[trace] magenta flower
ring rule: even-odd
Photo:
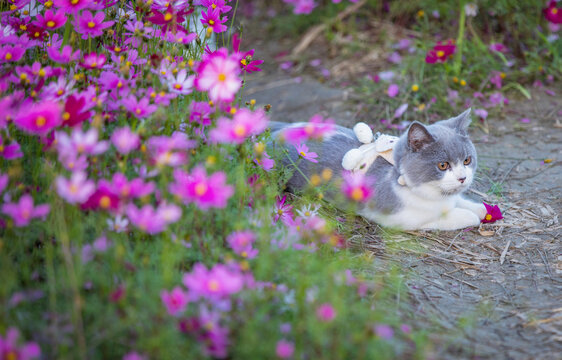
[[[492,223],[498,220],[504,219],[503,218],[503,216],[500,209],[499,209],[498,205],[494,205],[494,206],[484,203],[483,203],[486,209],[487,213],[484,218],[480,221],[483,223]]]
[[[55,7],[70,13],[75,14],[79,11],[91,7],[93,4],[93,0],[53,0]]]
[[[2,355],[2,359],[9,360],[28,360],[39,357],[41,353],[39,345],[33,342],[29,342],[22,345],[18,346],[19,331],[15,328],[9,328],[6,333],[5,337],[0,336],[0,355]]]
[[[211,100],[217,102],[223,101],[231,103],[234,99],[235,95],[242,85],[241,80],[238,76],[240,72],[240,68],[236,59],[228,54],[227,49],[221,49],[208,56],[201,63],[198,69],[198,75],[195,80],[195,85],[198,90],[203,91],[207,91]]]
[[[328,303],[324,303],[317,308],[316,313],[317,316],[320,321],[325,322],[331,322],[336,316],[336,312],[332,305]]]
[[[31,106],[22,108],[14,120],[15,125],[22,130],[31,134],[40,135],[45,135],[50,131],[61,123],[61,109],[57,102],[50,102],[46,101],[38,104],[34,104]]]
[[[9,178],[8,174],[1,174],[0,172],[0,194],[4,191],[7,186],[9,182]]]
[[[248,73],[257,72],[262,70],[257,67],[265,61],[261,60],[253,60],[254,51],[253,49],[243,54],[240,50],[240,46],[241,40],[236,32],[232,38],[233,46],[232,44],[233,50],[233,56],[236,56],[242,68]]]
[[[77,127],[72,130],[70,137],[66,132],[62,131],[56,132],[57,144],[57,151],[61,154],[68,154],[72,153],[76,154],[97,155],[101,154],[107,150],[109,146],[108,141],[98,141],[98,130],[92,126],[88,131],[84,132],[78,127]]]
[[[24,155],[22,154],[20,145],[16,142],[14,141],[9,144],[5,144],[1,134],[0,135],[0,157],[2,157],[6,159],[6,160],[10,160],[22,157]]]
[[[195,122],[203,126],[207,126],[211,124],[210,116],[212,113],[211,107],[208,102],[195,102],[195,101],[190,104],[190,116],[189,118],[190,122]]]
[[[0,50],[0,63],[16,62],[22,58],[26,50],[26,49],[19,45],[11,46],[13,45],[4,45]]]
[[[254,163],[261,167],[261,168],[267,172],[274,168],[276,162],[272,159],[270,157],[267,153],[268,152],[264,152],[260,157],[254,159]]]
[[[126,210],[126,213],[133,225],[134,225],[142,231],[152,235],[157,234],[165,230],[166,226],[177,221],[181,216],[182,211],[178,206],[171,204],[160,204],[158,208],[154,209],[151,205],[147,204],[140,209],[130,203]]]
[[[123,127],[115,129],[111,137],[111,141],[119,153],[125,155],[135,150],[139,147],[140,143],[140,138],[137,134],[132,132],[128,126]]]
[[[82,39],[88,39],[88,37],[92,37],[92,38],[100,36],[103,34],[103,30],[113,25],[115,21],[102,22],[105,18],[105,13],[102,11],[98,12],[94,15],[89,11],[83,11],[80,15],[76,17],[74,24],[75,28],[78,33],[82,34]]]
[[[170,91],[180,94],[185,95],[190,94],[193,90],[194,76],[188,76],[186,69],[183,69],[178,72],[177,76],[168,76],[167,81]]]
[[[369,200],[373,194],[372,187],[373,183],[372,179],[368,178],[364,174],[360,173],[344,172],[343,177],[343,182],[341,188],[342,191],[346,197],[356,202],[365,202]]]
[[[54,30],[59,28],[63,26],[66,22],[68,18],[64,15],[64,11],[62,10],[57,11],[56,13],[50,10],[47,10],[44,15],[37,14],[36,20],[33,24],[45,29],[50,30]]]
[[[142,178],[136,178],[129,181],[125,175],[121,173],[114,173],[111,184],[115,193],[119,195],[122,198],[141,198],[149,195],[153,193],[156,187],[155,183],[151,182],[145,183]]]
[[[553,0],[551,2],[550,0],[548,7],[543,9],[543,13],[547,21],[548,21],[554,24],[562,24],[562,8],[558,8],[557,5],[557,1]]]
[[[294,350],[294,345],[292,342],[284,340],[280,340],[277,342],[276,349],[276,354],[279,358],[283,359],[287,359],[293,356]]]
[[[456,46],[451,39],[446,43],[438,42],[432,50],[428,51],[425,61],[432,64],[438,62],[442,63],[453,56],[454,52],[455,54]]]
[[[392,339],[394,335],[394,331],[392,327],[388,325],[384,324],[379,324],[374,326],[374,332],[376,336],[385,340],[390,340]]]
[[[268,120],[265,114],[262,110],[252,111],[248,109],[241,109],[237,111],[232,120],[224,117],[219,118],[217,122],[217,127],[212,130],[209,135],[212,141],[220,143],[227,143],[240,144],[244,142],[244,140],[250,136],[259,134],[265,130],[267,126]]]
[[[287,203],[286,202],[286,195],[281,198],[279,195],[276,199],[275,211],[274,218],[274,222],[278,222],[280,218],[285,225],[292,226],[294,223],[293,214],[292,212],[293,206]]]
[[[34,218],[40,218],[44,219],[48,214],[50,210],[50,206],[47,204],[38,205],[37,207],[34,207],[33,199],[30,195],[26,194],[21,197],[18,203],[5,203],[2,207],[2,212],[10,216],[14,221],[15,226],[20,227],[28,225],[30,221]]]
[[[294,6],[293,13],[298,15],[299,14],[310,14],[315,7],[317,6],[314,0],[282,0],[286,3],[291,4]]]
[[[509,50],[508,49],[504,44],[500,43],[491,43],[488,48],[491,51],[496,52],[505,53]]]
[[[392,84],[388,87],[387,92],[388,96],[392,98],[396,96],[399,92],[399,86],[396,84]]]
[[[175,287],[171,292],[164,290],[161,291],[161,299],[167,310],[170,315],[175,316],[183,312],[188,304],[189,300],[188,294],[179,287]]]
[[[111,71],[104,71],[100,74],[99,81],[102,90],[111,90],[118,94],[124,94],[128,93],[129,81],[122,77]]]
[[[238,231],[230,234],[227,238],[227,242],[234,252],[239,255],[245,258],[252,259],[257,256],[259,251],[256,249],[252,248],[252,246],[255,241],[256,235],[251,231]]]
[[[149,104],[149,99],[145,97],[139,100],[133,95],[129,95],[128,97],[121,100],[122,105],[131,113],[135,115],[136,117],[141,118],[145,118],[149,116],[157,110],[157,105]]]
[[[219,300],[241,291],[244,285],[244,276],[237,270],[226,266],[222,264],[216,264],[213,268],[209,270],[201,263],[196,263],[191,273],[186,273],[183,277],[183,284],[188,288],[190,296],[195,299],[204,298],[211,300]]]
[[[88,199],[94,192],[96,187],[94,181],[87,179],[87,175],[83,172],[74,172],[69,180],[61,176],[58,176],[55,181],[57,193],[70,204],[81,204],[88,200]]]
[[[281,138],[292,144],[298,144],[306,141],[310,139],[314,139],[319,140],[326,136],[330,135],[334,132],[335,128],[332,118],[324,120],[321,115],[316,114],[308,122],[303,125],[292,126],[285,129],[281,134]]]
[[[186,134],[181,132],[174,132],[171,137],[165,136],[154,136],[148,139],[147,145],[147,149],[156,165],[163,166],[161,165],[166,165],[174,167],[180,165],[185,164],[187,160],[187,155],[185,151],[195,146],[195,141],[189,140]]]
[[[200,5],[205,7],[208,8],[217,9],[222,13],[226,13],[230,11],[232,9],[231,6],[226,5],[226,1],[224,0],[200,0],[201,4]]]
[[[315,159],[318,157],[317,153],[313,152],[309,152],[309,149],[306,144],[303,143],[298,145],[294,145],[298,155],[304,159],[314,163],[318,163],[318,160]]]
[[[207,12],[202,11],[202,17],[200,21],[206,27],[216,33],[220,33],[226,31],[227,27],[224,23],[228,18],[221,19],[221,12],[219,8],[213,8],[211,7],[207,9]]]
[[[215,173],[208,177],[205,170],[202,166],[198,166],[189,174],[180,169],[174,170],[174,183],[170,184],[169,189],[171,193],[180,197],[186,203],[194,202],[201,210],[206,210],[212,207],[221,208],[226,207],[228,199],[234,194],[234,187],[230,185],[226,184],[226,174],[221,171]]]
[[[63,123],[62,125],[65,126],[73,127],[82,123],[90,118],[92,114],[86,107],[86,101],[84,97],[73,94],[67,97],[62,115]]]
[[[79,65],[87,69],[92,69],[101,68],[105,63],[107,59],[106,55],[102,53],[98,54],[94,52],[87,54],[84,55],[84,59],[83,60]]]
[[[81,206],[82,210],[99,210],[97,209],[107,210],[115,212],[119,209],[120,201],[119,197],[113,190],[110,184],[106,181],[100,181],[96,190]]]

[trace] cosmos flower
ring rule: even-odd
[[[194,84],[199,91],[207,91],[211,100],[215,102],[225,101],[226,102],[233,102],[235,95],[242,85],[241,80],[238,76],[240,72],[240,68],[237,59],[228,55],[227,49],[221,49],[208,56],[200,64],[197,70],[198,75],[195,80]]]
[[[140,143],[140,138],[137,134],[132,132],[128,126],[123,127],[115,129],[111,137],[111,141],[119,153],[125,155],[135,150],[139,147]]]
[[[120,201],[119,195],[115,194],[110,184],[106,181],[100,181],[96,190],[81,206],[82,210],[107,210],[115,212],[119,209]]]
[[[86,201],[93,193],[96,187],[94,181],[87,179],[86,173],[80,171],[72,173],[70,180],[67,179],[62,176],[57,176],[55,182],[57,193],[70,204],[74,204],[76,203],[80,204]]]
[[[393,338],[394,334],[394,331],[392,327],[386,324],[378,324],[374,326],[374,332],[376,336],[380,338],[385,340],[389,340]]]
[[[256,239],[255,234],[251,231],[239,231],[231,233],[227,238],[227,242],[234,252],[239,255],[245,258],[250,259],[255,258],[258,254],[258,250],[253,248],[252,246]]]
[[[267,172],[274,168],[275,164],[275,161],[264,151],[262,155],[254,159],[254,163],[261,167],[261,168]]]
[[[70,153],[92,155],[99,155],[106,151],[109,147],[109,143],[106,141],[98,141],[99,134],[97,129],[93,127],[84,133],[80,128],[76,127],[71,132],[70,137],[65,131],[60,131],[56,133],[57,143],[57,151],[60,153]]]
[[[438,62],[443,63],[455,53],[456,46],[451,39],[446,43],[438,42],[433,48],[427,52],[425,62],[432,64]]]
[[[284,340],[279,340],[276,345],[276,354],[279,358],[283,359],[287,359],[292,357],[294,352],[294,345],[292,342]]]
[[[562,8],[558,8],[557,5],[558,5],[557,1],[553,0],[551,2],[550,0],[548,7],[543,9],[543,13],[547,21],[548,21],[554,24],[562,24]]]
[[[35,207],[34,204],[33,199],[30,195],[26,194],[20,198],[19,202],[15,203],[6,203],[2,205],[2,212],[10,216],[14,221],[15,226],[20,227],[28,225],[30,221],[34,218],[40,218],[44,219],[49,213],[50,209],[50,205],[46,204],[39,205]]]
[[[202,263],[196,263],[190,273],[186,273],[183,277],[183,283],[187,288],[191,297],[195,299],[204,298],[211,300],[219,300],[241,291],[244,285],[244,280],[243,276],[239,271],[222,264],[215,264],[212,269],[208,270]]]
[[[105,17],[105,13],[102,11],[93,14],[89,11],[83,11],[76,19],[74,23],[75,28],[78,33],[82,34],[82,39],[87,39],[90,37],[94,38],[103,35],[103,30],[113,25],[115,21],[110,21],[104,22]]]
[[[87,69],[94,69],[103,67],[107,59],[106,55],[102,53],[98,54],[94,52],[87,54],[85,54],[83,60],[79,65]]]
[[[186,69],[183,69],[178,72],[176,76],[169,75],[167,79],[168,87],[172,92],[184,95],[190,94],[193,90],[194,76],[188,76]]]
[[[64,15],[64,11],[60,10],[56,12],[56,13],[48,9],[44,14],[37,14],[34,24],[45,29],[50,30],[54,30],[59,28],[63,26],[66,22],[68,18]]]
[[[294,14],[310,14],[312,11],[317,5],[314,0],[283,0],[283,2],[290,4],[294,6],[293,11]]]
[[[181,217],[182,211],[178,206],[171,204],[163,204],[158,205],[158,208],[154,209],[151,205],[147,204],[139,209],[133,204],[129,204],[126,210],[126,213],[132,224],[134,225],[142,231],[152,235],[157,234],[165,230],[166,226],[177,221]]]
[[[170,184],[169,189],[171,193],[178,196],[187,203],[194,203],[204,211],[212,207],[218,208],[222,208],[226,207],[228,199],[234,194],[234,187],[226,183],[226,174],[221,171],[208,176],[204,168],[199,165],[189,174],[180,169],[174,170],[174,183]]]
[[[374,181],[361,173],[343,172],[343,182],[341,188],[341,190],[346,197],[356,202],[365,202],[369,200],[373,194],[372,186]]]
[[[503,218],[501,211],[498,206],[499,205],[494,205],[494,206],[484,203],[483,203],[486,209],[487,213],[484,218],[480,221],[483,223],[492,223]]]
[[[261,110],[253,111],[243,108],[236,112],[232,120],[225,117],[222,117],[218,119],[216,128],[212,129],[209,135],[212,141],[220,143],[228,143],[239,144],[243,143],[245,139],[253,135],[256,135],[262,132],[266,129],[268,122],[265,112]]]
[[[396,84],[392,84],[388,87],[387,91],[387,95],[392,98],[396,96],[399,92],[399,86]]]
[[[206,27],[216,33],[220,33],[225,31],[228,27],[223,23],[228,19],[225,17],[221,20],[221,12],[219,8],[213,8],[211,7],[207,9],[207,12],[202,11],[202,17],[200,20],[202,24]]]
[[[336,316],[336,312],[332,305],[329,303],[324,303],[317,308],[316,313],[317,316],[320,321],[325,322],[331,322]]]
[[[69,95],[66,100],[62,116],[62,126],[66,126],[73,127],[78,125],[87,120],[91,117],[91,112],[86,110],[85,106],[87,101],[82,97],[74,95]]]
[[[188,304],[189,300],[188,294],[181,289],[183,288],[176,286],[173,290],[169,292],[163,289],[160,294],[161,295],[161,299],[167,310],[170,315],[175,316],[183,312]]]
[[[281,138],[294,145],[312,139],[319,140],[334,133],[335,127],[332,119],[323,119],[322,115],[316,114],[309,121],[303,125],[289,127],[282,131]]]
[[[55,6],[55,7],[70,13],[75,14],[79,11],[85,9],[89,8],[93,4],[93,0],[52,0]]]
[[[315,159],[318,157],[317,153],[313,152],[309,152],[309,149],[306,144],[303,143],[298,145],[294,145],[298,155],[304,159],[314,163],[318,163],[318,160]]]
[[[5,45],[0,48],[0,64],[5,63],[12,62],[16,62],[20,60],[23,56],[26,50],[22,46],[16,45],[15,46],[9,45]]]
[[[174,167],[179,165],[183,165],[187,160],[187,154],[185,150],[193,148],[196,144],[194,140],[189,140],[186,134],[181,132],[174,132],[170,137],[166,136],[154,136],[148,139],[147,144],[147,149],[153,160],[158,166],[166,165]]]
[[[137,100],[136,96],[131,94],[127,97],[121,100],[122,105],[132,114],[139,118],[144,118],[148,117],[157,110],[158,106],[149,103],[149,99],[145,97]]]
[[[294,221],[292,212],[293,206],[287,203],[286,202],[286,195],[281,198],[279,195],[276,199],[274,218],[274,223],[281,219],[284,224],[291,226],[294,224]]]
[[[39,357],[41,353],[39,345],[33,342],[29,342],[22,345],[18,346],[19,331],[14,327],[8,329],[4,337],[0,336],[0,354],[2,354],[2,359],[11,360],[28,360]]]
[[[13,123],[20,129],[31,134],[40,135],[44,135],[46,134],[61,123],[61,110],[59,104],[55,102],[45,101],[38,104],[34,104],[28,108],[22,108],[15,118]]]
[[[22,157],[24,155],[22,154],[20,145],[15,141],[13,141],[8,144],[4,143],[4,141],[0,133],[0,157],[2,157],[7,160],[10,160]]]

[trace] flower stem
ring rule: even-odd
[[[457,40],[456,42],[457,48],[453,70],[455,75],[458,76],[460,75],[461,66],[462,62],[463,44],[465,29],[466,16],[464,4],[464,0],[460,2],[461,8],[459,23],[459,30]]]

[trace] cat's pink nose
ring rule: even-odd
[[[458,179],[460,181],[458,182],[464,183],[464,182],[466,179],[466,177],[463,177]]]

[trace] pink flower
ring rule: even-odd
[[[396,96],[399,92],[399,86],[396,84],[392,84],[388,87],[387,92],[388,96],[392,98]]]
[[[55,7],[60,8],[60,9],[70,13],[75,14],[79,11],[83,9],[89,8],[93,4],[93,0],[53,0]]]
[[[140,178],[136,178],[129,181],[125,175],[121,173],[114,173],[111,184],[113,191],[123,199],[132,198],[141,198],[149,195],[153,193],[155,189],[155,183],[152,182],[146,183]]]
[[[213,9],[217,8],[222,13],[226,13],[230,11],[232,9],[231,6],[226,5],[226,1],[224,0],[201,0],[201,6],[207,7],[208,8],[212,7]]]
[[[488,48],[491,51],[496,52],[505,53],[509,50],[508,49],[504,44],[500,43],[491,43]]]
[[[491,206],[491,205],[484,203],[483,203],[486,209],[487,213],[484,218],[480,221],[483,223],[492,223],[498,220],[504,219],[503,218],[503,216],[500,209],[499,209],[498,205]]]
[[[61,109],[57,102],[46,102],[35,104],[30,107],[26,107],[22,108],[14,120],[15,125],[26,132],[37,135],[46,135],[51,130],[61,123]]]
[[[132,351],[124,355],[122,360],[147,360],[147,358],[134,351]]]
[[[132,132],[128,126],[123,127],[115,129],[111,137],[111,141],[119,153],[125,155],[138,148],[140,144],[140,138],[137,134]]]
[[[82,96],[77,96],[73,94],[68,97],[65,102],[64,111],[62,115],[63,121],[63,126],[73,127],[82,123],[90,118],[92,114],[88,110],[86,106],[86,99]]]
[[[80,15],[75,18],[74,26],[77,32],[83,35],[81,39],[87,39],[90,37],[94,38],[103,35],[103,30],[113,25],[115,21],[102,22],[105,18],[105,13],[102,11],[98,12],[94,15],[89,11],[83,11]]]
[[[374,332],[376,336],[385,340],[389,340],[393,338],[394,334],[394,331],[392,327],[388,325],[384,324],[379,324],[374,326]]]
[[[0,194],[4,191],[7,186],[9,182],[9,178],[8,174],[1,174],[0,172]]]
[[[115,212],[119,209],[120,201],[119,197],[113,190],[110,185],[107,181],[100,181],[96,190],[81,207],[84,210],[99,210],[97,209],[107,210]]]
[[[167,310],[170,315],[175,316],[184,311],[189,301],[189,298],[186,292],[184,292],[180,287],[176,287],[170,292],[163,290],[161,292],[161,299]]]
[[[356,202],[364,202],[368,201],[373,194],[372,186],[373,182],[370,178],[367,178],[364,174],[360,173],[344,172],[343,177],[343,181],[341,189],[345,196],[350,199]]]
[[[227,238],[227,242],[234,252],[239,255],[245,258],[252,259],[256,257],[258,253],[258,250],[252,248],[252,246],[255,241],[256,235],[251,231],[238,231],[230,234]]]
[[[261,156],[254,159],[254,163],[261,167],[261,168],[267,172],[274,168],[276,162],[272,159],[270,157],[267,153],[268,152],[264,152]]]
[[[6,333],[4,339],[0,334],[0,355],[2,355],[2,359],[9,360],[29,360],[33,358],[38,358],[41,353],[39,345],[33,342],[29,342],[24,344],[20,346],[17,345],[19,336],[19,331],[15,328],[9,328]]]
[[[298,155],[304,159],[314,163],[318,163],[318,160],[315,159],[318,157],[317,153],[313,152],[309,152],[309,149],[306,144],[302,143],[303,144],[295,145],[296,152],[297,150]]]
[[[187,203],[193,202],[201,209],[206,210],[212,207],[221,208],[226,207],[228,199],[234,194],[234,187],[230,185],[226,184],[226,175],[223,171],[207,176],[205,168],[198,166],[189,174],[180,169],[174,170],[174,183],[170,184],[169,189],[171,193],[180,197]]]
[[[282,131],[281,138],[294,145],[312,139],[319,140],[326,136],[330,135],[334,132],[335,128],[332,118],[324,120],[321,115],[316,114],[309,121],[303,125],[291,126]]]
[[[165,230],[166,226],[177,221],[181,216],[181,210],[178,206],[174,205],[161,204],[156,210],[149,204],[144,205],[140,210],[134,204],[129,204],[126,210],[127,215],[133,225],[134,225],[142,231],[152,235],[157,234]]]
[[[22,154],[20,145],[16,142],[14,141],[9,144],[5,144],[3,139],[1,135],[0,136],[0,157],[2,157],[6,159],[6,160],[10,160],[22,157],[24,155]]]
[[[18,203],[5,203],[2,207],[2,212],[10,216],[14,221],[15,226],[21,227],[28,225],[30,221],[34,218],[40,218],[44,219],[48,214],[50,210],[50,206],[47,204],[40,205],[34,208],[33,198],[27,194],[21,197]]]
[[[64,15],[64,11],[60,10],[56,12],[56,13],[50,10],[46,10],[45,15],[37,14],[36,20],[33,24],[45,29],[50,30],[54,30],[59,28],[63,26],[66,22],[68,18]]]
[[[208,56],[201,63],[198,69],[198,75],[195,81],[196,88],[201,91],[207,91],[211,100],[215,102],[225,101],[230,102],[234,100],[235,95],[242,85],[241,80],[238,76],[240,72],[240,68],[235,58],[228,55],[227,49],[221,49]]]
[[[92,53],[86,54],[85,53],[83,61],[78,65],[87,69],[92,69],[101,68],[105,63],[107,59],[106,55],[102,53],[98,55],[97,53],[93,52]]]
[[[172,92],[184,95],[190,94],[193,90],[194,76],[187,76],[187,69],[183,69],[178,72],[176,77],[170,75],[167,79],[168,87]]]
[[[282,198],[278,196],[276,200],[274,219],[274,222],[277,222],[280,218],[284,224],[290,226],[294,224],[293,214],[292,212],[293,206],[287,203],[286,202],[286,195],[282,197]]]
[[[315,7],[317,6],[314,0],[282,0],[286,3],[291,4],[294,6],[293,13],[296,14],[310,14]]]
[[[481,121],[487,120],[486,119],[488,115],[488,112],[484,109],[475,109],[474,112],[476,116],[478,116]]]
[[[336,316],[336,312],[332,305],[328,303],[324,303],[317,308],[316,313],[317,316],[320,321],[325,322],[331,322]]]
[[[88,198],[95,192],[95,184],[93,180],[88,180],[86,174],[83,172],[76,172],[71,175],[71,179],[69,180],[61,176],[58,176],[55,181],[57,192],[61,197],[71,204],[79,203],[80,204],[88,200]]]
[[[66,132],[62,131],[56,132],[57,146],[57,151],[61,154],[75,154],[98,155],[104,153],[108,148],[110,144],[106,141],[98,141],[98,130],[92,126],[88,131],[84,132],[78,127],[77,127],[72,130],[70,137]]]
[[[284,359],[286,359],[291,358],[294,352],[294,345],[292,342],[284,340],[280,340],[277,342],[276,349],[276,354],[279,358]]]
[[[226,266],[222,264],[216,264],[213,268],[209,270],[201,263],[197,263],[193,268],[192,272],[188,273],[183,276],[183,283],[188,289],[192,298],[197,299],[202,297],[211,300],[219,300],[241,291],[244,284],[244,277],[238,270]]]
[[[186,133],[174,132],[171,137],[165,136],[154,136],[148,139],[147,146],[148,151],[151,155],[155,163],[160,166],[165,165],[173,166],[174,167],[180,165],[185,164],[187,160],[187,155],[185,151],[195,146],[195,142],[188,139]]]
[[[259,134],[265,130],[267,126],[268,120],[265,114],[262,110],[252,111],[248,109],[241,109],[237,111],[232,120],[224,117],[218,119],[217,123],[217,127],[210,132],[210,139],[215,142],[222,143],[230,143],[239,144],[243,143],[246,138],[250,136]]]
[[[128,95],[130,96],[121,100],[122,105],[131,113],[135,115],[136,117],[141,118],[145,118],[149,116],[157,110],[157,105],[153,105],[149,104],[149,99],[145,97],[139,100],[133,95]]]
[[[225,17],[221,20],[221,10],[218,8],[213,8],[211,7],[207,9],[207,12],[202,11],[202,17],[200,20],[203,25],[209,29],[216,33],[220,33],[225,31],[228,27],[223,23],[228,19]]]
[[[0,64],[5,63],[12,62],[16,62],[20,60],[23,56],[26,50],[26,49],[19,45],[11,46],[13,45],[4,45],[0,50]]]
[[[557,1],[553,0],[551,2],[550,0],[548,7],[543,9],[543,13],[547,21],[548,21],[555,24],[562,24],[562,8],[558,8],[557,5]]]
[[[443,63],[455,53],[456,46],[451,39],[446,43],[438,42],[432,50],[428,51],[425,61],[432,64],[438,62]]]

